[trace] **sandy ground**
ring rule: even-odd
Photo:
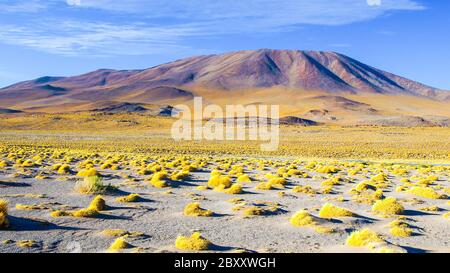
[[[144,176],[138,177],[138,182],[123,183],[125,180],[116,175],[118,171],[101,171],[105,175],[104,182],[119,187],[119,192],[104,195],[109,208],[96,218],[50,217],[50,211],[58,208],[73,209],[86,207],[93,197],[74,193],[73,188],[77,180],[76,176],[52,175],[50,179],[40,180],[23,177],[12,178],[13,168],[0,171],[0,198],[9,201],[9,220],[12,226],[6,230],[0,230],[0,252],[104,252],[115,239],[99,234],[106,229],[121,229],[131,232],[142,232],[143,236],[131,237],[126,240],[136,247],[127,251],[157,252],[176,251],[174,243],[177,235],[188,235],[197,230],[214,244],[211,251],[230,252],[240,249],[259,252],[371,252],[366,248],[345,247],[345,240],[352,231],[367,227],[381,234],[386,241],[405,251],[412,252],[450,252],[450,220],[441,216],[450,208],[447,198],[437,200],[417,198],[407,193],[397,193],[393,189],[398,183],[398,177],[389,177],[394,182],[385,192],[385,196],[396,196],[406,208],[404,214],[414,231],[413,236],[402,238],[390,236],[388,224],[394,218],[382,218],[371,213],[371,205],[352,202],[348,190],[358,182],[367,178],[363,175],[355,176],[354,181],[334,187],[336,194],[318,194],[312,196],[300,193],[293,193],[290,189],[295,186],[308,184],[318,189],[324,179],[298,178],[288,178],[289,183],[285,190],[256,190],[257,181],[243,184],[245,190],[244,194],[232,195],[210,190],[197,190],[196,186],[206,184],[209,178],[209,170],[193,172],[189,180],[175,183],[171,194],[167,194],[167,189],[156,189],[143,180]],[[335,228],[336,232],[329,234],[318,233],[309,227],[293,227],[288,220],[296,211],[307,208],[313,215],[317,215],[320,208],[326,201],[355,212],[358,216],[327,220],[324,225]],[[260,216],[244,217],[241,212],[232,211],[233,204],[226,201],[232,198],[241,198],[249,203],[276,202],[280,205],[278,212]],[[189,217],[183,215],[183,207],[194,200],[200,202],[202,207],[213,211],[217,214],[213,217]],[[117,203],[115,197],[137,192],[143,199],[133,203]],[[19,210],[15,208],[16,203],[25,204],[45,204],[47,209],[29,210]],[[21,240],[33,240],[37,244],[33,247],[18,247],[17,242]],[[441,211],[433,212],[422,212],[419,208],[436,204]],[[443,176],[438,183],[449,188],[448,176]],[[20,194],[44,194],[42,198],[20,197]],[[250,177],[263,179],[258,171],[249,171]],[[337,196],[344,196],[344,202],[333,201]],[[287,193],[282,197],[278,196],[280,191]]]

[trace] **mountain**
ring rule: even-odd
[[[311,111],[327,112],[330,117],[333,111],[362,112],[366,115],[420,115],[420,101],[427,101],[423,109],[426,115],[447,117],[447,111],[432,111],[434,107],[446,105],[450,99],[450,93],[380,70],[338,53],[333,52],[261,49],[257,50],[240,51],[217,55],[198,56],[184,59],[142,70],[116,70],[104,69],[73,77],[45,77],[15,84],[0,90],[0,107],[25,111],[57,111],[59,105],[63,106],[60,111],[70,111],[72,105],[78,110],[93,110],[97,102],[111,101],[119,103],[146,103],[168,105],[189,101],[196,95],[202,96],[209,102],[234,103],[277,103],[285,106],[286,114],[307,114]],[[377,96],[382,100],[396,96],[399,110],[372,104]],[[298,102],[306,102],[299,106]]]

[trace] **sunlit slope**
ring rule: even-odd
[[[449,93],[375,68],[341,54],[333,52],[262,49],[232,52],[224,54],[192,57],[142,70],[114,70],[104,69],[73,77],[45,77],[16,84],[0,90],[0,108],[30,112],[40,112],[55,113],[93,110],[101,108],[106,104],[135,103],[158,105],[175,105],[180,103],[189,104],[195,96],[203,96],[206,103],[233,104],[257,104],[262,103],[280,105],[282,115],[293,115],[324,123],[349,124],[376,124],[416,126],[421,125],[444,125],[448,123],[450,104]]]

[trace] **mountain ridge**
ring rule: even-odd
[[[28,111],[26,109],[49,111],[63,110],[70,111],[70,104],[79,109],[92,110],[96,102],[113,101],[120,103],[141,103],[167,105],[189,102],[195,96],[202,96],[209,102],[219,101],[248,104],[260,102],[284,105],[288,115],[315,112],[344,111],[356,116],[360,111],[365,115],[405,115],[420,116],[424,112],[428,115],[447,116],[447,112],[439,110],[450,101],[450,93],[376,68],[339,53],[322,51],[262,49],[258,50],[245,50],[219,54],[195,56],[177,60],[145,69],[127,70],[101,69],[71,77],[57,77],[47,76],[32,80],[17,83],[0,89],[0,108]],[[390,106],[386,108],[372,99],[366,100],[371,96],[386,97]],[[396,97],[398,105],[390,105],[392,96]],[[425,101],[426,109],[419,106],[421,101]]]

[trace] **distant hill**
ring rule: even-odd
[[[279,104],[285,116],[293,116],[319,122],[365,123],[375,121],[382,124],[385,117],[402,117],[400,123],[418,120],[410,117],[420,117],[424,115],[437,119],[450,118],[450,93],[380,70],[338,53],[333,52],[261,49],[257,50],[240,51],[216,55],[198,56],[184,59],[142,70],[116,70],[104,69],[73,77],[45,77],[15,84],[0,90],[0,108],[11,108],[26,111],[61,112],[101,109],[102,102],[111,101],[116,103],[174,105],[178,103],[189,103],[194,96],[203,96],[208,104],[214,102],[221,104],[233,103],[250,104],[266,103]],[[429,124],[426,120],[420,123]]]

